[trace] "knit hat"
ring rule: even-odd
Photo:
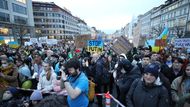
[[[36,90],[31,94],[30,99],[31,100],[36,100],[34,101],[38,100],[42,100],[43,98],[42,93],[38,90]]]
[[[144,73],[149,73],[153,74],[157,79],[159,72],[159,70],[160,68],[158,64],[154,63],[147,65],[144,70]]]
[[[10,87],[9,86],[8,91],[10,91],[13,96],[19,93],[19,91],[14,87]]]

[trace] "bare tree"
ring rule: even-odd
[[[151,29],[151,33],[154,38],[155,38],[159,36],[160,36],[160,35],[163,31],[164,28],[162,26],[158,26],[156,27],[152,27]]]
[[[174,29],[175,32],[177,37],[180,38],[183,36],[184,32],[183,33],[183,28],[182,28],[179,26],[175,26]]]

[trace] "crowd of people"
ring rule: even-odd
[[[74,43],[68,44],[59,44],[50,46],[45,44],[39,46],[36,44],[28,46],[22,46],[17,49],[10,48],[6,45],[1,45],[0,48],[0,104],[1,107],[12,107],[12,105],[20,107],[50,107],[54,106],[61,107],[92,107],[93,103],[97,103],[98,107],[103,107],[103,96],[95,96],[92,93],[108,93],[113,94],[116,89],[116,97],[121,103],[127,107],[190,107],[190,55],[186,48],[180,48],[176,49],[173,45],[169,45],[163,48],[158,52],[152,52],[151,47],[147,47],[139,46],[138,48],[134,48],[128,51],[128,53],[123,53],[118,55],[110,49],[110,45],[105,45],[103,53],[93,53],[87,52],[85,48],[81,49],[76,49]],[[90,85],[94,83],[94,89]],[[90,93],[93,96],[89,96]]]

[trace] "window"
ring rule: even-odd
[[[27,18],[22,17],[18,16],[14,16],[14,22],[20,24],[27,24]]]
[[[180,15],[182,15],[182,10],[183,12],[182,8],[180,11]]]
[[[26,7],[21,6],[17,4],[14,4],[13,2],[13,11],[18,13],[25,14],[26,16],[27,12]]]
[[[176,10],[174,13],[174,18],[176,15]]]
[[[9,22],[10,20],[9,14],[3,13],[0,12],[0,21]]]
[[[0,7],[1,9],[5,9],[8,10],[8,5],[7,0],[0,0]]]
[[[187,11],[186,10],[188,9],[184,8],[184,13],[185,15]]]
[[[26,4],[26,0],[16,0],[14,1],[20,2]]]

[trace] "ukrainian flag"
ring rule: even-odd
[[[159,37],[156,39],[167,39],[169,31],[167,27],[165,27],[163,31]]]
[[[19,48],[20,44],[19,46],[18,42],[14,41],[12,41],[8,43],[9,47],[12,48]]]
[[[5,42],[4,38],[2,37],[0,37],[0,44],[4,44]]]

